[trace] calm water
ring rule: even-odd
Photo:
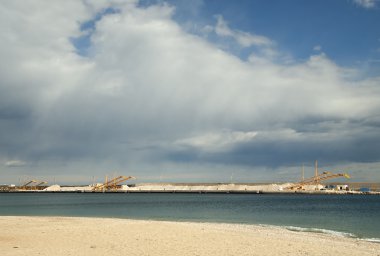
[[[0,215],[45,216],[72,216],[107,217],[185,221],[257,224],[284,226],[294,230],[321,232],[337,231],[341,235],[348,233],[361,238],[375,238],[380,239],[380,196],[338,195],[285,195],[247,194],[243,195],[235,194],[135,194],[71,193],[67,194],[33,193],[0,193]]]

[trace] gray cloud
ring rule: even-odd
[[[168,156],[174,161],[199,161],[221,163],[235,165],[260,166],[268,166],[272,168],[277,168],[283,166],[295,165],[304,162],[312,163],[316,159],[323,159],[325,164],[354,163],[363,163],[380,162],[379,154],[380,138],[378,129],[374,128],[368,129],[364,134],[361,127],[356,127],[356,124],[351,125],[353,129],[347,130],[347,124],[334,126],[330,124],[330,129],[323,128],[305,132],[297,132],[294,130],[283,130],[267,131],[257,132],[256,136],[249,140],[235,143],[221,151],[217,151],[209,150],[207,145],[201,144],[185,145],[168,153]]]
[[[304,62],[287,65],[276,63],[272,56],[252,53],[248,61],[243,61],[200,37],[186,33],[172,18],[174,8],[168,5],[155,5],[139,8],[135,1],[93,2],[66,1],[59,9],[54,3],[21,1],[0,3],[0,22],[11,26],[1,34],[0,87],[0,158],[5,162],[16,160],[28,163],[29,169],[22,169],[30,175],[64,173],[68,176],[100,175],[106,169],[136,170],[135,176],[157,177],[157,173],[185,177],[189,171],[199,174],[193,176],[218,179],[219,170],[243,168],[245,173],[262,171],[268,180],[283,166],[309,161],[316,158],[335,164],[350,162],[371,163],[379,162],[379,78],[358,79],[357,71],[339,66],[322,53],[311,57]],[[71,39],[82,35],[81,24],[94,19],[87,56],[80,56]],[[96,14],[109,7],[119,10],[95,19]],[[272,42],[265,37],[265,43]]]

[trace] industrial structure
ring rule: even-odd
[[[47,187],[46,186],[47,182],[45,181],[36,180],[32,180],[25,182],[25,183],[18,187],[16,187],[16,189],[21,190],[42,190]]]
[[[74,185],[62,185],[55,184],[48,186],[46,181],[33,179],[23,183],[19,186],[6,184],[0,185],[0,192],[39,192],[84,193],[144,193],[243,193],[250,194],[273,193],[302,193],[337,194],[380,194],[380,184],[377,190],[373,185],[371,189],[363,190],[367,185],[363,183],[357,184],[355,188],[350,185],[340,183],[334,184],[329,183],[322,185],[321,183],[328,180],[341,177],[346,178],[351,178],[347,173],[334,173],[327,171],[320,173],[318,171],[318,161],[315,162],[314,176],[305,179],[304,168],[302,168],[302,177],[300,181],[295,183],[231,183],[155,183],[123,184],[122,183],[136,178],[132,176],[119,176],[109,179],[106,175],[104,183],[95,183],[93,178],[93,184],[76,186]]]
[[[127,180],[134,179],[136,178],[132,176],[119,176],[110,180],[108,180],[108,176],[106,176],[106,178],[105,183],[101,184],[94,184],[92,188],[92,191],[104,191],[102,192],[109,191],[117,191],[121,186],[119,184]]]
[[[305,186],[313,185],[315,186],[315,190],[318,190],[318,187],[321,186],[321,181],[324,181],[336,178],[343,177],[349,179],[351,179],[349,175],[345,173],[338,173],[334,174],[334,173],[327,171],[322,172],[324,173],[319,174],[318,171],[318,163],[316,159],[315,163],[315,167],[314,172],[315,170],[314,176],[306,179],[304,179],[304,169],[302,169],[302,179],[300,182],[291,184],[290,186],[286,187],[286,189],[295,190],[301,190],[305,188]]]

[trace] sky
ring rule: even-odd
[[[105,175],[134,175],[139,182],[283,182],[300,180],[302,164],[307,177],[313,175],[313,163],[317,159],[321,170],[350,173],[353,181],[380,182],[380,14],[380,0],[337,0],[331,1],[267,0],[176,0],[78,0],[56,1],[26,0],[0,2],[0,177],[0,183],[16,183],[29,179],[39,179],[62,184],[85,184],[103,180]]]

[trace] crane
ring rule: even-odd
[[[94,191],[105,190],[113,189],[116,190],[118,184],[119,184],[127,180],[131,179],[135,179],[135,177],[131,176],[119,176],[117,177],[112,179],[108,181],[107,178],[105,183],[100,185],[94,186],[92,190]]]
[[[40,188],[38,187],[44,184],[47,184],[47,182],[45,181],[36,181],[39,183],[34,186],[35,190],[38,190]]]
[[[40,181],[39,183],[35,185],[37,187],[44,184],[48,184],[47,183],[46,181]]]
[[[319,176],[314,176],[310,178],[308,178],[303,181],[296,183],[295,183],[290,186],[286,188],[289,189],[299,189],[306,185],[318,185],[320,181],[322,181],[340,177],[343,177],[349,179],[350,177],[348,174],[344,173],[339,173],[335,174],[330,172],[322,172],[324,173],[317,175]]]
[[[27,182],[20,186],[21,188],[26,189],[27,189],[27,186],[31,184],[39,182],[36,180],[31,180]]]
[[[322,172],[324,173],[319,174],[318,171],[318,164],[316,160],[315,163],[315,172],[314,176],[306,179],[302,179],[302,181],[293,184],[285,188],[288,189],[300,189],[303,187],[301,186],[310,185],[316,185],[320,184],[321,181],[327,180],[335,178],[343,177],[349,179],[350,179],[350,176],[346,173],[334,173],[327,171]]]
[[[26,190],[27,189],[37,189],[37,187],[43,184],[47,184],[47,182],[45,181],[35,180],[31,180],[27,182],[20,186],[21,188]],[[31,185],[34,184],[33,186]]]

